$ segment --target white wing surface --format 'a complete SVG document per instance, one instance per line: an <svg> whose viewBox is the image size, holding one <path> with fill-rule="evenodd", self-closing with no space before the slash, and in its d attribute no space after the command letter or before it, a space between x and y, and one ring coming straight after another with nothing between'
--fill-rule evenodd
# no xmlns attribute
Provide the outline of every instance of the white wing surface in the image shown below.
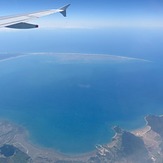
<svg viewBox="0 0 163 163"><path fill-rule="evenodd" d="M69 4L65 6L58 9L53 9L37 12L25 14L12 16L4 17L0 17L0 27L5 27L10 28L21 29L38 28L38 25L27 23L28 22L33 19L39 18L45 16L50 15L56 13L61 13L65 18L66 16L66 9L71 5Z"/></svg>

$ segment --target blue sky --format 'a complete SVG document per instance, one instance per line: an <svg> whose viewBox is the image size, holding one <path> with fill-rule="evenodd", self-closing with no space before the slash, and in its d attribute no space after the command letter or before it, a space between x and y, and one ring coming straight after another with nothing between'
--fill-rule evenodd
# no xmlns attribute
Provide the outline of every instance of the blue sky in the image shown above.
<svg viewBox="0 0 163 163"><path fill-rule="evenodd" d="M9 1L1 1L0 4L1 8L0 13L2 15L8 15L20 13L24 13L34 11L47 9L52 8L57 8L71 2L71 6L68 12L68 16L67 21L72 25L67 25L68 27L72 27L93 28L97 27L97 28L122 26L122 27L127 26L156 26L163 26L163 1L157 0L136 0L138 1L130 0L101 0L103 1L97 0L92 1L72 0L44 0L38 1L28 0L13 0ZM50 26L56 26L61 27L61 26L65 27L65 24L63 24L63 19L58 15L47 17L38 21L45 25L44 21ZM56 20L57 23L52 24L51 20Z"/></svg>
<svg viewBox="0 0 163 163"><path fill-rule="evenodd" d="M35 20L30 23L39 24L40 28L38 29L26 30L0 29L0 52L62 52L101 53L117 55L122 55L132 57L143 57L148 53L154 54L156 50L158 55L162 52L163 36L162 38L163 16L163 1L155 0L139 0L135 1L131 0L96 0L92 1L72 0L41 0L37 1L31 0L12 0L8 1L0 1L1 10L0 11L0 15L9 15L21 13L26 13L34 11L37 11L60 7L71 2L71 6L68 10L68 17L64 18L61 14L56 14Z"/></svg>

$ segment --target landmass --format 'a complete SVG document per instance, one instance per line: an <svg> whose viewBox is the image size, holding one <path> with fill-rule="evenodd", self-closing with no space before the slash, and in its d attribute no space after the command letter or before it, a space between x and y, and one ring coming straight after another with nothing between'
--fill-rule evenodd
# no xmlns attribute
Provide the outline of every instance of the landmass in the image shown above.
<svg viewBox="0 0 163 163"><path fill-rule="evenodd" d="M0 62L2 62L11 60L28 56L49 56L54 57L55 60L51 60L48 62L65 63L102 63L120 63L129 61L146 62L151 62L151 61L139 58L135 58L122 56L113 55L105 54L92 54L74 53L42 53L36 52L38 53L0 53Z"/></svg>
<svg viewBox="0 0 163 163"><path fill-rule="evenodd" d="M28 139L28 132L21 126L16 125L10 122L4 120L0 121L0 163L162 163L163 161L163 116L149 115L145 117L146 126L140 129L133 131L126 131L118 126L112 127L115 132L115 136L111 139L113 140L107 144L101 145L96 145L95 151L81 155L72 156L61 153L50 149L39 147L31 143Z"/></svg>
<svg viewBox="0 0 163 163"><path fill-rule="evenodd" d="M3 61L5 61L17 58L26 56L29 54L21 53L0 53L0 62Z"/></svg>

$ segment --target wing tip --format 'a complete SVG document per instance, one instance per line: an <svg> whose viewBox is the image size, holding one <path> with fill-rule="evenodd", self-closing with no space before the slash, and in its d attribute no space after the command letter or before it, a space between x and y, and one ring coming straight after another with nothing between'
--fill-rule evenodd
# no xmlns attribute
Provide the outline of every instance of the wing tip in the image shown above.
<svg viewBox="0 0 163 163"><path fill-rule="evenodd" d="M69 5L66 5L60 8L60 12L65 18L67 15L67 11L66 13L67 8L72 4L67 4Z"/></svg>

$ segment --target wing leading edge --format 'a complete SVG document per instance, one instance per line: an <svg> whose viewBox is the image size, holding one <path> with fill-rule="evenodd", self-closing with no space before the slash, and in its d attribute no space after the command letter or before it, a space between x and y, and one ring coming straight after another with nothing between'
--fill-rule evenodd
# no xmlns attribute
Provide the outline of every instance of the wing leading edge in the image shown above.
<svg viewBox="0 0 163 163"><path fill-rule="evenodd" d="M21 29L38 28L38 25L27 23L29 21L33 19L39 18L45 16L50 15L56 13L61 13L65 18L67 14L66 13L67 8L71 5L69 4L65 6L58 9L52 9L38 12L26 14L19 15L15 16L5 17L0 18L0 27L5 27L10 28Z"/></svg>

